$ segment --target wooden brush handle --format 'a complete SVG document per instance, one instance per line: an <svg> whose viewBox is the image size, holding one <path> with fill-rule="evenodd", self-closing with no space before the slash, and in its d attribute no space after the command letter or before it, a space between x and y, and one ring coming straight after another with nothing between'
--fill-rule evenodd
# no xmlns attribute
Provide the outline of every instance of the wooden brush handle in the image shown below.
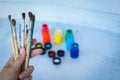
<svg viewBox="0 0 120 80"><path fill-rule="evenodd" d="M31 34L32 30L31 32L32 26L32 21L30 21L30 25L29 32L27 36L27 40L26 44L27 44L26 48L26 52L27 56L26 54L25 65L25 69L27 69L29 65L29 61L31 49L32 36L32 32Z"/></svg>
<svg viewBox="0 0 120 80"><path fill-rule="evenodd" d="M11 19L9 19L10 23L10 28L11 40L12 46L14 57L15 61L17 57L16 56L15 46L14 39L13 29L12 28Z"/></svg>
<svg viewBox="0 0 120 80"><path fill-rule="evenodd" d="M30 36L29 37L29 41L28 39L26 50L26 54L25 65L25 69L27 69L29 65L30 52L31 45Z"/></svg>
<svg viewBox="0 0 120 80"><path fill-rule="evenodd" d="M25 47L25 21L23 21L22 29L21 42L21 46L24 47Z"/></svg>
<svg viewBox="0 0 120 80"><path fill-rule="evenodd" d="M13 51L14 55L14 57L15 61L17 57L16 58L16 53L15 48L13 36L12 31L11 33L11 39Z"/></svg>
<svg viewBox="0 0 120 80"><path fill-rule="evenodd" d="M16 58L17 58L19 54L18 51L18 43L16 39L15 42L15 46L16 54Z"/></svg>
<svg viewBox="0 0 120 80"><path fill-rule="evenodd" d="M15 28L13 33L14 37L14 43L15 49L16 59L18 56L18 45L16 32Z"/></svg>

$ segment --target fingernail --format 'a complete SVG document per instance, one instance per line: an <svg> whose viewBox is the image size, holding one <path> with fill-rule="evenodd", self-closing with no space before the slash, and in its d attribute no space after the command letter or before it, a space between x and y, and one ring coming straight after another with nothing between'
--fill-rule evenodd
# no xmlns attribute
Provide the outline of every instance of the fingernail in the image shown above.
<svg viewBox="0 0 120 80"><path fill-rule="evenodd" d="M23 56L25 56L25 49L23 48L20 49L20 54Z"/></svg>
<svg viewBox="0 0 120 80"><path fill-rule="evenodd" d="M23 79L22 75L20 73L19 78L22 79Z"/></svg>
<svg viewBox="0 0 120 80"><path fill-rule="evenodd" d="M25 74L23 73L19 75L19 78L22 80L24 79Z"/></svg>

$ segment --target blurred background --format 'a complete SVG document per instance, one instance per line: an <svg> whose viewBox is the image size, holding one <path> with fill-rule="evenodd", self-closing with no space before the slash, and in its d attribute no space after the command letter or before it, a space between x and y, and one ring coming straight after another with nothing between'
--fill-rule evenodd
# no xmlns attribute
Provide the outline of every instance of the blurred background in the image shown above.
<svg viewBox="0 0 120 80"><path fill-rule="evenodd" d="M30 11L31 11L35 14L36 18L34 34L34 37L37 38L38 42L42 42L41 31L41 26L43 23L47 23L51 32L52 42L53 46L52 50L58 51L57 50L61 49L65 50L66 54L62 59L62 63L59 65L55 65L52 63L52 59L48 57L47 52L46 55L39 55L31 59L30 62L31 65L34 65L35 69L33 73L33 80L67 80L65 79L72 80L120 80L120 4L119 6L120 2L119 0L99 0L101 1L95 0L16 0L0 0L0 33L1 31L0 38L0 54L1 58L0 59L0 71L6 63L9 58L12 54L12 49L10 35L10 29L9 22L7 18L9 14L11 14L13 19L14 17L17 21L17 26L22 23L22 12L25 12L26 14ZM74 34L75 40L78 44L79 42L80 55L78 59L71 59L70 54L66 49L64 41L62 45L58 45L54 44L53 37L55 28L56 29L62 29L64 34L67 29L72 29ZM27 17L26 21L28 25L28 22L29 18Z"/></svg>

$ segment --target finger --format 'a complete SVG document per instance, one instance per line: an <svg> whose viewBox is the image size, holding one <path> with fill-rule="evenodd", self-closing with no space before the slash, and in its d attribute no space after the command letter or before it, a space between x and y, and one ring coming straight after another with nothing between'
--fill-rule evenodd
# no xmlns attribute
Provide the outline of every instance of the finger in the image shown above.
<svg viewBox="0 0 120 80"><path fill-rule="evenodd" d="M19 75L20 80L21 79L25 79L30 76L34 69L34 68L35 67L31 66L28 68Z"/></svg>
<svg viewBox="0 0 120 80"><path fill-rule="evenodd" d="M16 70L18 70L21 66L25 59L25 54L26 56L25 51L25 50L26 49L22 48L20 49L20 53L18 57L14 63L14 65L13 65Z"/></svg>
<svg viewBox="0 0 120 80"><path fill-rule="evenodd" d="M32 49L31 56L32 57L33 57L42 53L43 52L42 49L34 49L33 51Z"/></svg>
<svg viewBox="0 0 120 80"><path fill-rule="evenodd" d="M34 45L37 41L35 37L33 40L32 38L32 45Z"/></svg>
<svg viewBox="0 0 120 80"><path fill-rule="evenodd" d="M32 75L31 75L25 79L23 80L32 80Z"/></svg>

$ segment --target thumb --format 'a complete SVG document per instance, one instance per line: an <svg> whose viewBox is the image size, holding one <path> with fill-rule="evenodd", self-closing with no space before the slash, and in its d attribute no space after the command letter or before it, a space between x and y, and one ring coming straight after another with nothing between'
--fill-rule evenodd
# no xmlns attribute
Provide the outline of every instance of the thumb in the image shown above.
<svg viewBox="0 0 120 80"><path fill-rule="evenodd" d="M26 49L22 48L20 49L20 53L18 57L14 63L14 65L13 65L16 70L20 69L25 59L25 53L26 55L25 50Z"/></svg>

